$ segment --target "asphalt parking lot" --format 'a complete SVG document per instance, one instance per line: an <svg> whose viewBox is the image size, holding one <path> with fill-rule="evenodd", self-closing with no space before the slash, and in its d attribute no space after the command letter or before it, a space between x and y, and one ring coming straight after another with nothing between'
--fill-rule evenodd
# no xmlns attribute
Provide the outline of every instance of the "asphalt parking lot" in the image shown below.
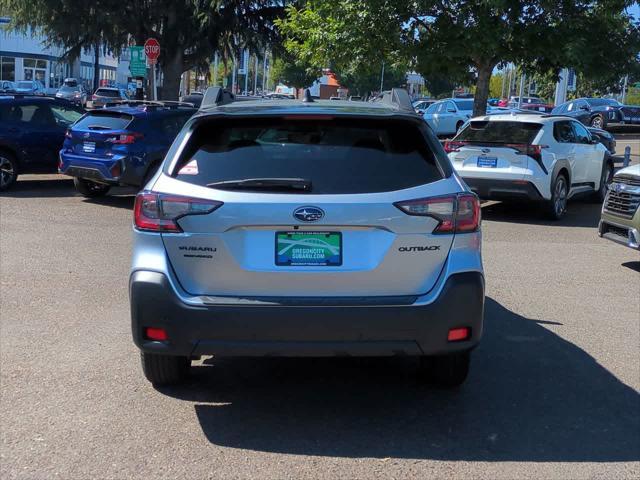
<svg viewBox="0 0 640 480"><path fill-rule="evenodd" d="M123 190L97 202L77 196L70 181L58 176L26 176L0 198L0 335L1 429L0 476L4 478L394 478L639 478L640 474L640 254L597 237L596 229L600 206L583 201L570 202L568 215L560 223L549 223L529 209L490 202L483 207L484 254L487 288L485 338L474 354L470 380L457 392L420 386L415 377L416 366L411 360L204 360L186 386L155 390L144 380L130 332L127 281L130 256L132 194Z"/></svg>

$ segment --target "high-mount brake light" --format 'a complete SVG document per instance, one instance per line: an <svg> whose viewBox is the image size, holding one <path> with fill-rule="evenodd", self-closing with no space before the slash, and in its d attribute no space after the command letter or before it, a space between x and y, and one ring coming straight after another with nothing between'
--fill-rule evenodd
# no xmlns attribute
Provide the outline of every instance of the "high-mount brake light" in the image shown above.
<svg viewBox="0 0 640 480"><path fill-rule="evenodd" d="M222 205L222 202L181 196L149 192L141 192L136 197L134 209L134 223L136 228L140 230L156 232L178 233L183 231L177 222L180 218L190 215L199 215L211 213Z"/></svg>
<svg viewBox="0 0 640 480"><path fill-rule="evenodd" d="M408 215L419 216L428 216L436 219L440 222L433 232L437 234L460 233L466 233L476 231L479 227L481 221L480 204L478 197L474 194L470 193L462 193L462 194L439 197L434 197L404 201L393 204Z"/></svg>

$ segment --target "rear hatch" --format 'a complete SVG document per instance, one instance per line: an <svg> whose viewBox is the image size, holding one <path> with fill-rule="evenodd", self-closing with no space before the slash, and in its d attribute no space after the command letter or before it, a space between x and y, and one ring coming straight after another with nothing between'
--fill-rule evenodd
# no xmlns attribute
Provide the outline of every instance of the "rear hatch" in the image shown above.
<svg viewBox="0 0 640 480"><path fill-rule="evenodd" d="M445 149L454 166L461 176L470 178L499 177L504 179L521 180L531 167L528 161L541 162L541 155L540 146L532 144L542 126L538 123L509 120L475 120L468 123L452 141L445 143Z"/></svg>
<svg viewBox="0 0 640 480"><path fill-rule="evenodd" d="M178 280L188 293L200 295L247 296L346 297L416 295L426 293L433 287L445 264L453 239L452 232L440 234L433 231L452 215L451 196L462 190L455 177L444 178L443 159L437 160L434 153L437 143L416 120L406 120L308 117L206 120L195 131L169 176L162 175L154 186L154 191L171 192L166 201L169 209L183 208L171 194L180 194L223 203L210 214L207 205L195 204L204 214L184 216L177 221L181 233L162 233L167 253ZM427 205L394 205L399 201L445 196L449 197ZM416 214L405 213L400 207L416 210ZM428 210L433 216L419 216Z"/></svg>
<svg viewBox="0 0 640 480"><path fill-rule="evenodd" d="M91 157L111 157L114 146L133 142L139 135L129 130L134 117L129 114L112 111L92 111L77 122L71 129L68 135L70 141L68 147L76 154Z"/></svg>

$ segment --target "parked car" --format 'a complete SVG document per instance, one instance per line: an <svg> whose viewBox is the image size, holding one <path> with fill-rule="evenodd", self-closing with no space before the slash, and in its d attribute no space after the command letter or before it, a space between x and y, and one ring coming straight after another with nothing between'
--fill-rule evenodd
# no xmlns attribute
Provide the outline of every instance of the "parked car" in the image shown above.
<svg viewBox="0 0 640 480"><path fill-rule="evenodd" d="M167 105L132 102L131 104L95 110L89 112L69 129L60 153L59 172L74 177L74 184L78 192L87 197L95 197L107 194L112 185L121 185L144 186L155 173L175 137L186 121L197 110L174 103Z"/></svg>
<svg viewBox="0 0 640 480"><path fill-rule="evenodd" d="M16 86L14 82L8 81L0 81L0 93L15 93L16 89Z"/></svg>
<svg viewBox="0 0 640 480"><path fill-rule="evenodd" d="M66 101L47 97L32 96L0 97L0 190L6 190L15 182L19 174L34 173L56 173L58 152L64 141L65 131L84 114L82 110Z"/></svg>
<svg viewBox="0 0 640 480"><path fill-rule="evenodd" d="M19 81L15 83L15 93L27 95L46 95L46 90L44 86L41 82L34 80L30 80L28 81Z"/></svg>
<svg viewBox="0 0 640 480"><path fill-rule="evenodd" d="M99 87L87 101L86 104L87 108L100 108L105 106L106 104L118 101L124 101L129 100L127 92L123 89L111 87Z"/></svg>
<svg viewBox="0 0 640 480"><path fill-rule="evenodd" d="M427 108L437 102L437 100L433 99L420 99L422 100L415 101L413 102L413 106L417 114L423 115L426 112Z"/></svg>
<svg viewBox="0 0 640 480"><path fill-rule="evenodd" d="M452 135L456 133L468 119L472 116L474 99L456 99L448 99L436 102L427 108L423 116L424 119L432 129L436 135Z"/></svg>
<svg viewBox="0 0 640 480"><path fill-rule="evenodd" d="M456 175L434 134L414 112L407 91L394 89L377 102L321 101L266 100L233 102L232 95L218 89L207 95L200 112L190 119L176 139L155 181L135 198L133 260L129 284L133 339L141 351L145 378L157 385L179 382L187 373L193 358L201 355L232 356L418 356L429 379L448 386L461 384L467 376L471 351L482 335L484 294L479 201Z"/></svg>
<svg viewBox="0 0 640 480"><path fill-rule="evenodd" d="M600 236L640 251L640 163L619 170L614 176L603 205L598 231Z"/></svg>
<svg viewBox="0 0 640 480"><path fill-rule="evenodd" d="M640 124L640 106L632 106L622 105L614 99L600 98L579 98L559 105L553 109L552 114L569 116L578 120L586 125L601 129L605 129L611 126L627 124Z"/></svg>
<svg viewBox="0 0 640 480"><path fill-rule="evenodd" d="M551 218L557 220L564 216L568 200L578 194L590 194L599 201L603 201L613 172L613 164L608 151L581 123L565 117L529 114L501 114L474 118L466 124L455 138L444 145L455 168L472 190L485 199L508 200L525 200L541 202Z"/></svg>
<svg viewBox="0 0 640 480"><path fill-rule="evenodd" d="M594 138L598 139L600 143L606 147L610 155L612 156L616 154L616 146L617 144L615 136L605 130L593 127L587 127L587 129Z"/></svg>
<svg viewBox="0 0 640 480"><path fill-rule="evenodd" d="M64 99L70 102L79 106L84 107L87 101L87 93L82 85L76 83L76 85L64 85L56 92L55 97Z"/></svg>
<svg viewBox="0 0 640 480"><path fill-rule="evenodd" d="M202 102L204 95L202 92L192 92L187 95L183 96L180 101L187 103L191 103L195 108L199 108Z"/></svg>

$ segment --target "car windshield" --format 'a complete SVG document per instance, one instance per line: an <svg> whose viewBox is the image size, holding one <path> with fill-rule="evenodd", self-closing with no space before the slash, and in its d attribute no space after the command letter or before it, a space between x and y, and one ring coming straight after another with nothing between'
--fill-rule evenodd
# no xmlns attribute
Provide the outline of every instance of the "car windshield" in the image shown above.
<svg viewBox="0 0 640 480"><path fill-rule="evenodd" d="M469 143L504 144L530 144L533 140L541 128L541 124L515 121L472 121L455 137L454 141L464 141Z"/></svg>
<svg viewBox="0 0 640 480"><path fill-rule="evenodd" d="M620 103L614 99L609 99L600 98L596 99L588 99L587 102L592 106L620 106Z"/></svg>
<svg viewBox="0 0 640 480"><path fill-rule="evenodd" d="M112 98L116 98L120 97L120 93L118 90L110 89L98 89L95 93L95 95L99 96Z"/></svg>
<svg viewBox="0 0 640 480"><path fill-rule="evenodd" d="M17 88L25 89L29 89L33 88L33 86L32 82L28 81L21 81L17 83Z"/></svg>
<svg viewBox="0 0 640 480"><path fill-rule="evenodd" d="M62 86L59 91L64 93L73 92L79 91L79 87L77 86Z"/></svg>
<svg viewBox="0 0 640 480"><path fill-rule="evenodd" d="M469 111L473 111L473 106L474 102L471 98L471 100L455 100L455 102L459 110Z"/></svg>
<svg viewBox="0 0 640 480"><path fill-rule="evenodd" d="M199 185L206 185L218 182L263 179L302 178L311 181L310 192L316 194L372 193L399 190L429 183L442 178L442 174L436 163L434 153L418 126L414 122L398 121L335 119L330 120L244 119L240 120L210 121L198 127L174 171L175 178Z"/></svg>

